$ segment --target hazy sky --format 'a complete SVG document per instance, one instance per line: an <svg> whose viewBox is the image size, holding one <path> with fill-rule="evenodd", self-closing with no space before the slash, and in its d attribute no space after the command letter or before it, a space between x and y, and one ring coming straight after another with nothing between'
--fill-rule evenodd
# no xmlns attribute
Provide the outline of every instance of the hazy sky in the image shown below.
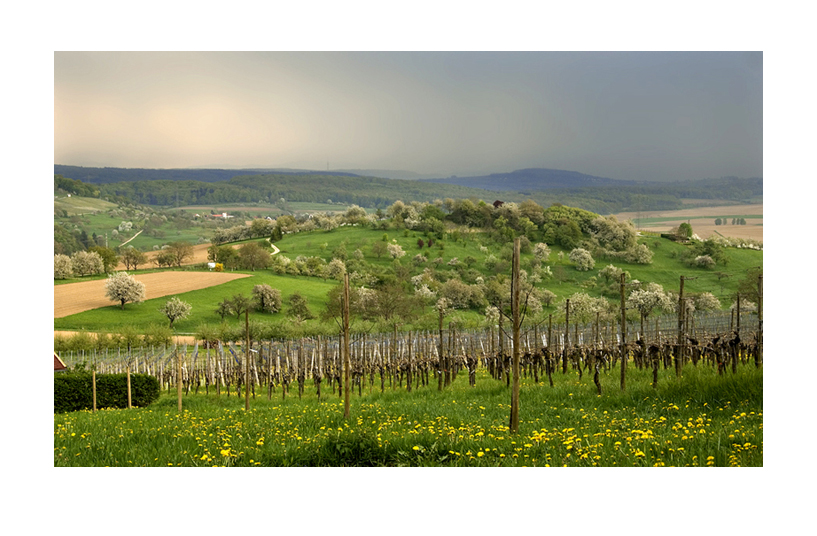
<svg viewBox="0 0 817 536"><path fill-rule="evenodd" d="M281 167L322 169L391 169L438 175L486 173L533 167L564 169L619 179L678 180L726 176L763 176L763 57L761 52L601 52L597 53L539 52L302 53L56 52L54 58L54 159L57 164L96 166L166 168L181 167Z"/></svg>

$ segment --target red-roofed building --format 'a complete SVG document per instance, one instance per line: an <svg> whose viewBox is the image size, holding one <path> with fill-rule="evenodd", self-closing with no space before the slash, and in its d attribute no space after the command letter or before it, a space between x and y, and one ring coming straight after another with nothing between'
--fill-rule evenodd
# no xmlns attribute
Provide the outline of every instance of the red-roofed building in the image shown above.
<svg viewBox="0 0 817 536"><path fill-rule="evenodd" d="M66 370L67 368L58 355L54 351L54 371L59 371Z"/></svg>

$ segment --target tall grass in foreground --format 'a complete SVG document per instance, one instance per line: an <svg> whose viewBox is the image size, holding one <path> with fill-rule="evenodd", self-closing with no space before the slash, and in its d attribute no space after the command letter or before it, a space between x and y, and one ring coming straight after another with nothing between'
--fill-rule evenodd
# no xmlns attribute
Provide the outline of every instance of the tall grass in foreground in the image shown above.
<svg viewBox="0 0 817 536"><path fill-rule="evenodd" d="M580 382L578 374L554 374L554 387L523 377L520 398L520 434L509 435L510 389L480 370L475 389L468 386L467 376L461 373L446 391L437 391L436 383L412 390L379 390L379 381L364 386L362 396L353 395L351 419L343 420L343 400L324 383L322 401L309 388L299 400L296 389L283 398L279 387L269 402L265 393L257 393L248 412L243 409L244 396L185 395L183 413L177 413L175 391L164 393L158 402L146 408L54 415L54 466L763 466L762 371L747 365L721 377L706 367L686 367L682 379L676 379L672 370L663 371L657 389L651 388L651 372L629 368L627 390L620 392L616 370L602 376L603 394L599 396L587 374Z"/></svg>

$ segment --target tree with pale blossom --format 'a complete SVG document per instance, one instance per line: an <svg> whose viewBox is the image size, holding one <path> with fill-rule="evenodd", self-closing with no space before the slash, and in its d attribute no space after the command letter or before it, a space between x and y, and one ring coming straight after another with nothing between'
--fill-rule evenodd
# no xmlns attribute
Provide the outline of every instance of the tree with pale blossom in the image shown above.
<svg viewBox="0 0 817 536"><path fill-rule="evenodd" d="M129 302L136 303L142 302L145 298L146 293L144 284L125 272L117 272L109 276L105 284L106 296L113 301L119 302L123 311L125 303Z"/></svg>
<svg viewBox="0 0 817 536"><path fill-rule="evenodd" d="M590 252L582 248L575 248L570 253L568 257L570 261L575 265L576 270L581 271L588 271L594 268L595 262L590 253Z"/></svg>
<svg viewBox="0 0 817 536"><path fill-rule="evenodd" d="M388 253L391 257L391 258L395 259L403 257L406 253L400 245L395 242L388 244L387 249Z"/></svg>
<svg viewBox="0 0 817 536"><path fill-rule="evenodd" d="M73 273L72 263L71 258L66 255L60 254L56 254L54 257L54 279L66 279L72 277Z"/></svg>
<svg viewBox="0 0 817 536"><path fill-rule="evenodd" d="M166 302L160 310L169 320L169 327L172 328L175 321L188 317L191 311L192 307L190 304L181 300L177 297L173 297Z"/></svg>

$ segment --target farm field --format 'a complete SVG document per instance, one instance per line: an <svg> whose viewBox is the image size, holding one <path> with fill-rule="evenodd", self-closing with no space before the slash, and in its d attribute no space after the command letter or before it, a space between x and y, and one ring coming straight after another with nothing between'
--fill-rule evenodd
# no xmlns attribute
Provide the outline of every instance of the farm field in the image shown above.
<svg viewBox="0 0 817 536"><path fill-rule="evenodd" d="M114 209L119 206L115 204L104 200L94 198L77 196L55 196L54 205L55 211L66 211L69 216L88 214L92 214L96 212Z"/></svg>
<svg viewBox="0 0 817 536"><path fill-rule="evenodd" d="M208 214L211 212L218 214L227 212L229 214L238 211L245 213L249 213L255 216L266 216L275 217L292 212L297 213L314 213L337 212L344 212L348 209L348 205L329 204L325 203L295 202L287 202L288 211L283 210L279 207L275 205L261 203L257 204L239 203L230 203L214 205L190 205L173 208L173 210L182 210L189 213Z"/></svg>
<svg viewBox="0 0 817 536"><path fill-rule="evenodd" d="M209 287L250 276L246 274L203 272L157 272L159 273L136 274L135 278L146 285L146 299L153 299ZM54 290L54 318L59 318L102 307L111 306L112 302L105 296L105 288L106 278L92 281L55 285Z"/></svg>
<svg viewBox="0 0 817 536"><path fill-rule="evenodd" d="M695 234L705 239L715 234L720 234L727 237L749 239L763 241L763 204L753 204L751 205L727 205L715 207L700 207L668 211L625 212L614 215L620 220L634 220L640 230L646 230L661 233L667 232L681 223L689 222ZM731 222L731 218L746 218L746 225L714 225L717 218L726 218Z"/></svg>
<svg viewBox="0 0 817 536"><path fill-rule="evenodd" d="M722 376L702 364L685 367L682 378L676 378L674 370L663 370L657 388L652 388L650 371L632 368L626 391L619 390L616 369L602 373L603 395L598 395L589 374L580 379L575 372L554 374L553 388L546 381L535 383L531 376L521 378L519 434L509 434L510 387L479 369L475 387L469 386L467 373L461 372L447 388L438 391L435 381L410 391L387 382L382 392L378 381L353 392L349 420L343 418L344 406L342 396L326 383L320 400L311 384L300 396L295 383L285 396L280 384L272 394L260 388L250 400L250 411L244 410L244 394L205 392L182 394L182 412L178 411L175 387L162 392L158 401L145 408L84 411L54 415L54 466L344 466L577 467L592 466L615 467L700 467L763 466L763 371L747 363Z"/></svg>

